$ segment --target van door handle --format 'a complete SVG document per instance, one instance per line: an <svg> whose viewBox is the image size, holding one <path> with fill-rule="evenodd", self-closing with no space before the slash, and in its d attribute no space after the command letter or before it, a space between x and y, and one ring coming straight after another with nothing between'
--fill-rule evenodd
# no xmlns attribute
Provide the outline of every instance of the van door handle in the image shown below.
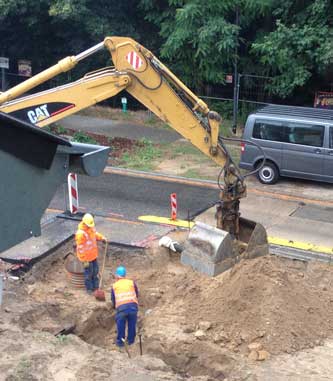
<svg viewBox="0 0 333 381"><path fill-rule="evenodd" d="M314 152L318 154L320 154L322 151L319 149L315 149Z"/></svg>

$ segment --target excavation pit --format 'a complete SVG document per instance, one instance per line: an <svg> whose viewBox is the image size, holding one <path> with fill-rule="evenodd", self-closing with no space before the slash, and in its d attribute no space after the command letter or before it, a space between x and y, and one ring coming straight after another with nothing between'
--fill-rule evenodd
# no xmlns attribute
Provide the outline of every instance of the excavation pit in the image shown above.
<svg viewBox="0 0 333 381"><path fill-rule="evenodd" d="M180 255L160 247L155 242L150 249L138 250L110 247L107 256L104 289L107 302L100 302L83 290L75 288L68 280L64 266L64 258L72 249L72 243L68 243L54 254L35 265L15 290L16 300L5 296L4 303L10 311L4 315L8 323L28 334L35 335L39 332L54 335L65 327L75 326L74 335L69 335L69 342L74 341L78 352L87 344L107 357L120 355L115 345L116 329L113 310L110 301L110 288L114 280L113 273L118 265L126 265L128 276L138 283L140 305L138 329L142 337L143 355L141 361L139 341L129 348L133 361L144 362L147 370L174 374L172 380L202 377L206 380L221 380L238 376L253 371L249 357L253 345L270 359L284 353L292 353L323 344L325 340L333 336L333 289L332 285L333 267L317 263L309 264L277 258L272 256L253 259L238 264L231 270L212 279L196 272L180 263ZM57 341L67 343L65 335L58 335Z"/></svg>

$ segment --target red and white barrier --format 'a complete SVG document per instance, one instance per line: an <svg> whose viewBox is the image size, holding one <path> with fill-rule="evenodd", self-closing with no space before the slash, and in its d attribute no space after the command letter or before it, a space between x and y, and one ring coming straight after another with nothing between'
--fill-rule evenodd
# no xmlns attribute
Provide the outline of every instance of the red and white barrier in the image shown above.
<svg viewBox="0 0 333 381"><path fill-rule="evenodd" d="M77 174L73 173L69 173L68 178L68 187L69 201L70 211L73 215L74 214L78 212L79 204L78 191L77 178Z"/></svg>
<svg viewBox="0 0 333 381"><path fill-rule="evenodd" d="M177 197L176 193L172 193L171 195L170 193L171 210L171 218L172 220L176 220L177 218Z"/></svg>

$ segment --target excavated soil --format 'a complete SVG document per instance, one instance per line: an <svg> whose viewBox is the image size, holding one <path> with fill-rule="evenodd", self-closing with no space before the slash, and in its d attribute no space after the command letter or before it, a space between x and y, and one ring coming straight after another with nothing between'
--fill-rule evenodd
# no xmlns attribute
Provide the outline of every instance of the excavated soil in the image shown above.
<svg viewBox="0 0 333 381"><path fill-rule="evenodd" d="M71 285L64 269L64 257L71 249L71 243L39 263L20 281L7 281L0 321L0 351L7 354L0 358L0 380L84 380L88 373L92 380L110 379L127 381L138 380L262 380L269 374L269 380L298 379L281 370L287 364L291 363L297 351L300 371L293 369L294 373L304 375L305 369L309 369L310 375L317 358L315 354L318 348L331 356L320 356L321 363L315 377L319 380L324 369L327 375L332 370L333 346L324 341L333 337L333 265L300 262L269 256L241 262L231 270L214 278L203 276L180 264L179 255L159 247L155 242L150 249L139 251L110 248L107 259L104 289L106 293L107 302L100 302ZM144 356L140 356L139 344L130 347L131 360L126 353L119 353L114 344L115 332L114 314L110 304L110 288L113 281L112 273L118 264L124 264L128 270L128 275L136 280L140 291L140 308L138 330L142 340ZM54 336L64 328L76 326L70 336ZM183 233L175 233L174 238L180 242L184 238ZM128 372L125 377L120 371L125 365Z"/></svg>

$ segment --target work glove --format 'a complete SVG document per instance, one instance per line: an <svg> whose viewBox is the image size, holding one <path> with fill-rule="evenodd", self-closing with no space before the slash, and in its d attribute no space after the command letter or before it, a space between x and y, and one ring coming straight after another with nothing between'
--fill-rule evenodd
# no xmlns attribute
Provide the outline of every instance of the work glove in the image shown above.
<svg viewBox="0 0 333 381"><path fill-rule="evenodd" d="M104 238L102 239L104 243L107 243L108 241L106 237L102 237Z"/></svg>
<svg viewBox="0 0 333 381"><path fill-rule="evenodd" d="M89 266L89 262L88 261L84 261L83 263L83 267L86 268L90 267Z"/></svg>

